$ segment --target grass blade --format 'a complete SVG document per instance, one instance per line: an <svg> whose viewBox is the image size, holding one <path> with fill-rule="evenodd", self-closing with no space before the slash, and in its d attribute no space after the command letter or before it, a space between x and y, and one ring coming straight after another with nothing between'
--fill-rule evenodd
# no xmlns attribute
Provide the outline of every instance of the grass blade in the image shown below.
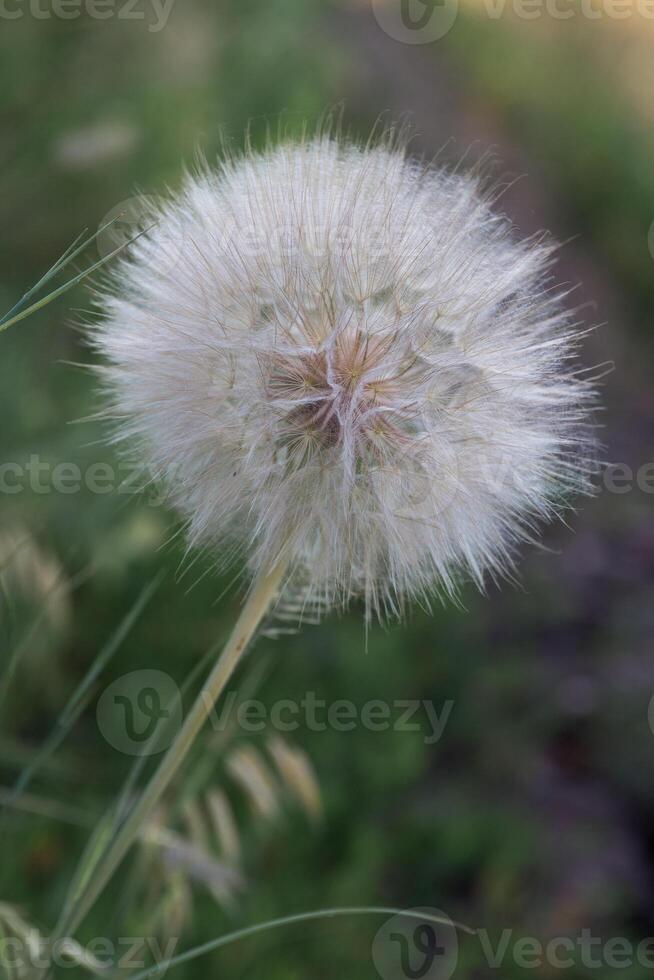
<svg viewBox="0 0 654 980"><path fill-rule="evenodd" d="M215 950L251 936L283 927L306 922L345 916L364 915L405 916L423 921L432 921L438 924L451 926L472 935L476 932L469 927L438 916L433 916L426 912L388 907L372 907L361 907L330 908L291 915L260 923L234 931L160 962L149 968L132 975L129 980L150 980L171 968L190 961Z"/></svg>
<svg viewBox="0 0 654 980"><path fill-rule="evenodd" d="M129 611L93 662L80 683L71 696L54 728L37 753L32 763L25 768L14 785L8 798L3 801L5 806L10 805L27 787L38 770L51 756L66 738L70 730L88 702L93 684L118 650L161 583L163 574L159 573L143 590Z"/></svg>
<svg viewBox="0 0 654 980"><path fill-rule="evenodd" d="M30 300L40 288L72 262L85 249L108 227L121 217L117 216L102 226L92 235L78 244L85 233L80 234L63 254L35 285L28 290L15 306L0 319L0 333L49 304L99 269L144 234L148 232L150 228L145 229L131 239L123 243L91 265L39 300L24 308L26 302Z"/></svg>

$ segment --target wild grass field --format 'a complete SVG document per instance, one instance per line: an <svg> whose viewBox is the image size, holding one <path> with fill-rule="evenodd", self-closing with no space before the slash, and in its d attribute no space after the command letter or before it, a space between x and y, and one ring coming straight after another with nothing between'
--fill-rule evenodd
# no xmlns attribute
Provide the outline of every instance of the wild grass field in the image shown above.
<svg viewBox="0 0 654 980"><path fill-rule="evenodd" d="M652 582L654 578L652 332L654 288L654 154L650 76L654 31L620 22L517 22L509 16L491 20L479 5L465 4L447 37L414 49L385 36L365 3L300 0L177 0L165 29L150 32L146 21L22 17L0 22L0 309L9 309L86 227L91 235L128 200L177 187L184 166L241 146L247 129L255 146L279 125L289 133L341 103L345 126L364 138L378 119L406 117L414 129L413 150L453 163L492 151L495 171L510 184L500 202L523 234L545 227L565 242L556 276L578 286L582 321L598 326L581 351L585 364L612 363L602 390L604 459L623 467L616 479L598 476L598 495L523 555L520 584L465 589L460 604L413 610L407 623L364 629L361 607L291 634L260 638L154 820L76 936L79 941L177 937L176 954L252 924L319 908L431 907L494 938L577 936L583 931L636 943L653 933L654 737L647 714L654 689ZM133 671L162 671L191 699L203 663L228 635L245 588L240 568L220 576L210 554L187 554L175 516L120 463L99 420L93 360L78 325L94 314L88 281L0 336L0 462L4 462L0 525L0 936L54 928L79 860L135 764L98 705L108 687ZM365 978L377 976L370 949L384 916L353 914L293 925L249 937L174 968L170 977ZM525 969L509 955L498 971L488 966L477 942L461 935L457 977L523 977ZM328 709L346 699L358 719L351 728L329 722ZM387 726L360 722L372 701L392 706ZM254 724L239 723L238 701L257 701ZM101 237L79 261L80 269L107 253ZM620 971L626 980L650 975L637 963ZM410 724L395 725L408 701L417 706ZM616 971L602 961L589 975L606 978ZM565 969L568 978L589 976L587 964ZM136 757L141 781L155 759ZM59 965L55 976L82 973L81 967ZM30 782L2 805L25 772ZM559 971L546 965L532 972L549 978Z"/></svg>

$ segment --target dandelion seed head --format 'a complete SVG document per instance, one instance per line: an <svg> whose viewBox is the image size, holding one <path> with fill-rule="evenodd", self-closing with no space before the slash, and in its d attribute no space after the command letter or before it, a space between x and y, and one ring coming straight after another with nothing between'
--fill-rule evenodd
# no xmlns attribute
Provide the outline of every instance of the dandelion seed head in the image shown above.
<svg viewBox="0 0 654 980"><path fill-rule="evenodd" d="M572 494L588 489L587 412L593 389L577 372L573 358L579 334L550 280L552 245L544 240L517 241L507 220L495 212L477 177L452 174L412 160L392 141L364 148L324 135L226 161L218 170L187 177L181 192L162 205L154 226L131 246L102 302L103 315L94 333L119 438L130 442L186 521L191 545L210 545L220 559L242 548L253 571L282 557L312 602L324 607L362 594L368 613L400 612L405 600L432 592L454 593L461 578L504 574L511 569L517 543L569 504Z"/></svg>

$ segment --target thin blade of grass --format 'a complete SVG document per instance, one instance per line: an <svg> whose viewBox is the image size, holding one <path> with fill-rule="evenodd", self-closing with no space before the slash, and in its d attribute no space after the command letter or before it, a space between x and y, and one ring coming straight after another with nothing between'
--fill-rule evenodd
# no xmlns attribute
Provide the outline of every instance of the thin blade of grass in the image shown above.
<svg viewBox="0 0 654 980"><path fill-rule="evenodd" d="M209 717L211 711L249 647L250 641L256 636L262 621L278 594L287 566L286 562L280 560L271 567L263 569L256 578L225 645L212 667L201 689L168 748L144 787L125 816L104 856L88 880L88 886L72 912L68 907L63 913L52 941L56 941L77 929L109 882L139 835L165 791L174 779ZM50 976L52 968L51 964L39 977ZM62 929L62 920L67 928Z"/></svg>
<svg viewBox="0 0 654 980"><path fill-rule="evenodd" d="M20 661L47 616L47 606L58 590L65 587L73 589L83 582L93 573L93 569L89 567L69 581L65 577L64 573L61 574L45 595L42 607L21 639L10 654L0 677L0 708L3 704Z"/></svg>
<svg viewBox="0 0 654 980"><path fill-rule="evenodd" d="M48 281L71 262L108 227L116 221L117 217L102 227L80 245L76 247L79 237L65 254L20 301L5 316L0 319L0 332L4 331L18 322L33 314L59 297L99 269L150 230L150 226L119 246L84 270L74 276L65 283L25 309L21 308L28 298L34 295L38 288Z"/></svg>
<svg viewBox="0 0 654 980"><path fill-rule="evenodd" d="M0 327L16 315L35 294L53 278L73 261L108 228L116 222L121 216L120 214L98 228L95 233L84 239L87 229L81 232L47 271L21 298L9 311L0 317Z"/></svg>
<svg viewBox="0 0 654 980"><path fill-rule="evenodd" d="M39 628L46 618L48 604L59 590L70 585L62 570L45 594L42 605L26 630L1 665L0 676L0 708L3 705L22 656L29 648L30 643L38 632Z"/></svg>
<svg viewBox="0 0 654 980"><path fill-rule="evenodd" d="M21 310L28 301L51 279L59 273L78 252L74 252L78 244L83 238L86 233L86 229L79 234L56 261L38 281L27 291L10 310L0 317L0 325L9 319Z"/></svg>
<svg viewBox="0 0 654 980"><path fill-rule="evenodd" d="M150 756L156 748L156 743L161 740L166 733L166 725L161 732L155 732L147 744L145 753L137 759L129 774L123 787L115 809L116 817L116 827L118 827L127 808L128 803L136 788L138 780L146 765ZM220 649L221 643L213 644L188 675L183 684L180 693L183 697L204 669L216 656Z"/></svg>
<svg viewBox="0 0 654 980"><path fill-rule="evenodd" d="M95 827L97 823L96 815L87 813L79 808L60 803L58 800L53 800L31 794L23 794L16 800L12 788L0 786L0 805L10 807L14 810L40 817L43 817L86 829Z"/></svg>
<svg viewBox="0 0 654 980"><path fill-rule="evenodd" d="M238 727L237 719L239 706L255 697L270 670L270 663L263 658L259 661L251 664L239 686L237 701L234 704L231 717L223 729L212 738L207 752L198 755L193 767L189 766L183 784L183 797L188 798L195 798L208 783L215 770L216 757L220 757L229 742L233 739ZM174 819L178 812L177 805L171 808L171 818Z"/></svg>
<svg viewBox="0 0 654 980"><path fill-rule="evenodd" d="M251 936L279 928L307 922L344 916L366 915L403 916L444 925L449 925L470 935L474 935L476 931L467 926L426 912L388 907L372 907L361 907L329 908L286 916L237 930L164 960L151 967L131 975L130 980L150 980L171 968L190 961L215 950Z"/></svg>
<svg viewBox="0 0 654 980"><path fill-rule="evenodd" d="M84 850L68 887L65 909L68 904L73 908L81 901L85 893L99 863L111 842L114 833L112 815L109 811L98 822ZM60 939L69 938L65 927L61 932L57 929L55 936L50 938L53 945Z"/></svg>
<svg viewBox="0 0 654 980"><path fill-rule="evenodd" d="M47 305L72 288L108 262L126 247L126 242L96 262L41 299L20 312L7 321L0 323L0 332L4 331Z"/></svg>
<svg viewBox="0 0 654 980"><path fill-rule="evenodd" d="M11 804L27 787L40 767L45 763L62 743L86 706L91 696L93 684L119 649L159 586L164 575L160 572L143 590L127 614L94 660L89 669L65 706L54 728L37 753L32 763L25 768L14 785L8 799L3 802L5 806Z"/></svg>
<svg viewBox="0 0 654 980"><path fill-rule="evenodd" d="M132 769L121 792L121 796L115 808L117 818L121 817L126 811L148 756L144 755L137 762ZM181 690L182 695L186 693L201 673L213 660L219 652L223 641L217 641L206 653L186 679ZM121 892L119 902L125 908L129 907L130 896L134 895L140 882L138 877L140 870L136 864L132 869L126 885ZM194 795L193 776L185 781L178 798L170 808L168 812L168 821L174 821L181 810L181 798ZM240 697L241 701L253 696L263 676L263 670L256 670L256 675L252 684L246 677ZM212 752L209 764L212 769L215 765L215 757ZM119 822L116 823L116 831L119 827ZM250 676L255 674L252 670Z"/></svg>
<svg viewBox="0 0 654 980"><path fill-rule="evenodd" d="M100 849L89 846L85 852L80 864L85 863L92 856L93 861L83 878L85 884L92 881L94 872L104 858L129 811L129 803L136 789L139 778L153 753L158 742L164 738L167 728L165 724L159 731L157 728L146 744L142 755L136 758L128 773L116 803L113 804L103 819L103 826L108 826L111 832L109 836L104 838L104 847ZM75 887L69 888L65 898L60 917L51 939L55 942L67 936L71 923L81 921L87 913L86 889L80 890L76 884L83 879L79 867L74 880ZM211 646L185 679L181 689L181 694L185 694L209 663L215 658L223 642L219 641Z"/></svg>
<svg viewBox="0 0 654 980"><path fill-rule="evenodd" d="M198 796L215 768L216 757L227 742L232 738L237 727L233 716L231 722L221 732L209 751L199 754L194 768L180 784L178 795L168 810L167 821L172 824L181 812L184 800ZM251 666L243 681L239 686L238 705L253 697L262 683L270 666L265 662ZM138 886L142 883L139 877L140 869L135 864L118 900L124 908L128 908L131 896L135 894ZM207 653L196 669L196 675L219 653L220 644L216 643ZM131 795L131 789L124 795L123 808L127 803ZM193 673L184 686L183 691L194 682ZM238 706L235 705L234 717ZM115 917L119 909L115 908Z"/></svg>

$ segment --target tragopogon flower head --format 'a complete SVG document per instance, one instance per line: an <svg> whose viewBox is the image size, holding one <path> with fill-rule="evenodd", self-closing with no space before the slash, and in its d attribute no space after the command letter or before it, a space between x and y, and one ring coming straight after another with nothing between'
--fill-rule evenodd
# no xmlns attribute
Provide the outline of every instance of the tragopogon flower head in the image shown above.
<svg viewBox="0 0 654 980"><path fill-rule="evenodd" d="M104 370L121 436L138 440L142 460L164 481L173 503L187 520L191 543L210 543L223 558L242 544L253 569L283 557L314 598L331 602L362 593L369 609L398 611L404 599L436 588L451 593L462 571L482 583L484 572L507 571L517 540L533 533L534 519L553 517L586 482L582 429L590 390L570 364L577 333L547 277L552 248L541 240L519 243L480 191L478 180L421 166L390 142L365 149L324 136L226 162L219 170L188 178L180 194L162 206L153 228L133 245L118 269L94 337L110 365Z"/></svg>

